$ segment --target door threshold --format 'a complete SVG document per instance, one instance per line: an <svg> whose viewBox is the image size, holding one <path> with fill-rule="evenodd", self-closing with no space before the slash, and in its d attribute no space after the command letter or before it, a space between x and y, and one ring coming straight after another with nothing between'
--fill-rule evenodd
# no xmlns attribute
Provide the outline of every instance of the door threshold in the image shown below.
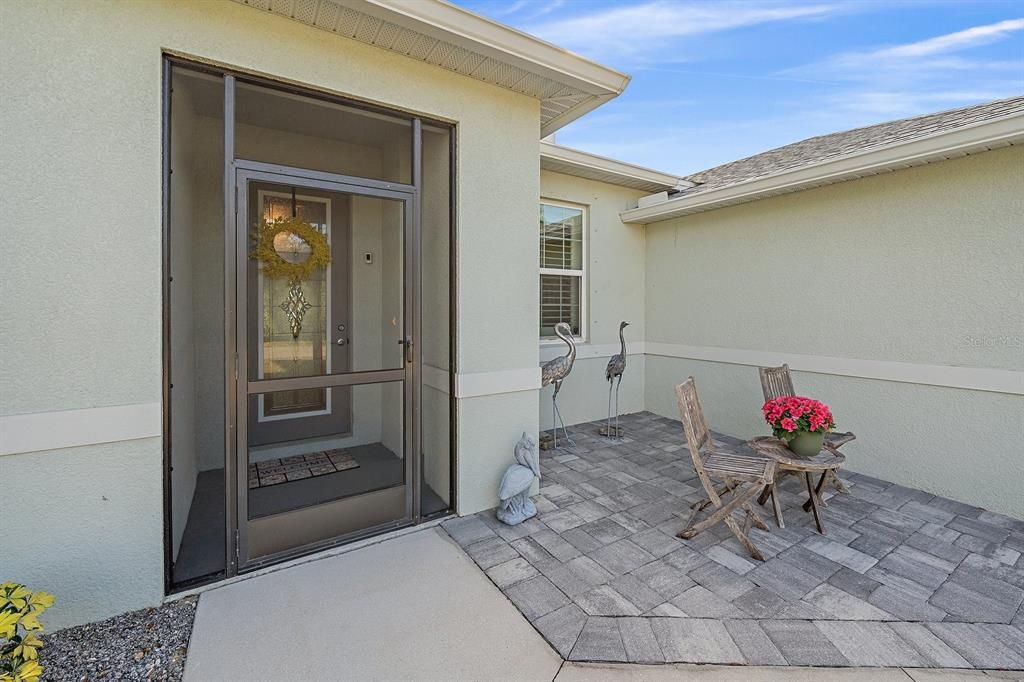
<svg viewBox="0 0 1024 682"><path fill-rule="evenodd" d="M344 554L392 539L437 527L443 522L456 516L453 511L417 525L412 525L333 547L261 568L249 572L164 596L162 603L167 603L231 585L242 581L305 564Z"/></svg>

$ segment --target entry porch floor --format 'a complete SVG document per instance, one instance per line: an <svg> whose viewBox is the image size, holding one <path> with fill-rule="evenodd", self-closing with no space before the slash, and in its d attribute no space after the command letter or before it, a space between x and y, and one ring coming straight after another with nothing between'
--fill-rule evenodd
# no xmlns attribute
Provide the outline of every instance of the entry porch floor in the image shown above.
<svg viewBox="0 0 1024 682"><path fill-rule="evenodd" d="M651 663L671 662L802 666L1024 669L1024 522L938 496L847 471L840 473L850 494L824 493L826 536L816 532L812 517L801 509L807 493L792 476L779 486L786 528L776 528L768 506L762 514L771 532L751 531L751 537L767 558L763 563L751 559L723 524L686 541L676 538L693 503L704 496L685 447L680 422L640 412L620 419L625 436L619 443L598 436L599 422L569 428L576 448L541 452L542 475L537 517L512 528L497 521L493 510L446 522L443 527L551 645L568 661ZM743 441L715 434L725 448L745 452Z"/></svg>

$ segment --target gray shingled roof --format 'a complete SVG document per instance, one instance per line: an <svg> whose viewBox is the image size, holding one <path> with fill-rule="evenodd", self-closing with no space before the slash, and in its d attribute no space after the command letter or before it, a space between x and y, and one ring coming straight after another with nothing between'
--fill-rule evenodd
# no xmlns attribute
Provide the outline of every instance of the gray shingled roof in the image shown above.
<svg viewBox="0 0 1024 682"><path fill-rule="evenodd" d="M936 133L949 131L1024 111L1024 95L977 105L964 107L811 138L728 163L690 175L685 177L699 186L679 192L675 197L687 196L790 170L796 169L851 154L925 137Z"/></svg>

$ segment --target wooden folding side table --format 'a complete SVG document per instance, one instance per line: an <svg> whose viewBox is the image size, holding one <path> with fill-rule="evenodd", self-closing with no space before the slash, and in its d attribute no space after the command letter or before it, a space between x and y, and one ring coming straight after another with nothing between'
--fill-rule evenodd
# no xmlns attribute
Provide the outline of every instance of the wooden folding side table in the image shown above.
<svg viewBox="0 0 1024 682"><path fill-rule="evenodd" d="M838 452L831 444L825 443L821 451L813 457L800 457L790 450L782 440L772 437L761 436L748 441L747 445L757 452L777 462L775 482L762 493L758 501L762 506L770 496L778 527L785 528L779 503L775 492L775 488L780 478L786 475L803 475L809 497L803 506L804 511L812 511L818 532L822 534L826 534L821 516L820 508L826 506L820 497L821 490L830 473L836 472L845 462L845 456ZM816 485L812 483L812 476L820 472L820 476Z"/></svg>

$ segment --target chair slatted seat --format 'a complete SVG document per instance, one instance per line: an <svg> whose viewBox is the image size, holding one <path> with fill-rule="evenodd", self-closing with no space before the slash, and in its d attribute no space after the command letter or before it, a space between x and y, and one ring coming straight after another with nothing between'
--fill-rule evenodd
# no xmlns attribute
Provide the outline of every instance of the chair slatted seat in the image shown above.
<svg viewBox="0 0 1024 682"><path fill-rule="evenodd" d="M764 557L747 535L752 525L763 530L769 530L750 502L772 484L775 474L775 462L763 457L725 452L717 450L705 420L692 376L675 388L688 449L696 472L708 497L691 506L692 512L683 530L677 536L688 540L718 523L724 523L754 558L763 562ZM731 515L737 511L746 511L742 528ZM714 508L709 516L699 522L695 522L700 512L710 506Z"/></svg>
<svg viewBox="0 0 1024 682"><path fill-rule="evenodd" d="M705 469L710 469L720 472L729 472L737 474L749 474L759 476L763 473L764 468L763 463L759 460L753 460L749 457L745 456L737 457L728 457L717 454L710 454L705 458L704 463Z"/></svg>

